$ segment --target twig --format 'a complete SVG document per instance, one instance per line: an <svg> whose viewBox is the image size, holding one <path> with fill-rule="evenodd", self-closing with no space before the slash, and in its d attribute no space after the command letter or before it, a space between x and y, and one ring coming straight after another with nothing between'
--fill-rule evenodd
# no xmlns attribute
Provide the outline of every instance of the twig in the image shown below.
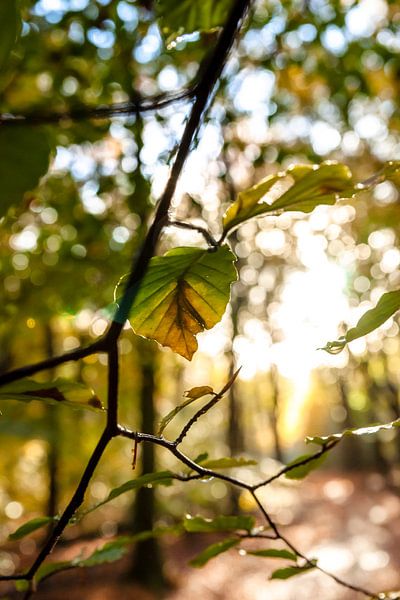
<svg viewBox="0 0 400 600"><path fill-rule="evenodd" d="M263 481L258 483L253 486L253 492L260 488L269 484L275 480L295 469L301 466L306 465L318 459L332 449L340 440L336 439L328 442L318 451L314 454L308 456L303 459L286 466L281 469L274 475Z"/></svg>
<svg viewBox="0 0 400 600"><path fill-rule="evenodd" d="M65 353L61 355L46 359L37 363L32 364L12 370L0 376L0 385L4 385L24 378L44 370L48 370L67 362L72 361L76 361L99 352L103 352L107 350L107 345L106 340L103 338L98 340L86 347L81 347Z"/></svg>
<svg viewBox="0 0 400 600"><path fill-rule="evenodd" d="M215 394L213 398L194 414L190 420L186 424L179 435L174 441L175 447L182 443L183 439L185 438L192 426L196 423L199 418L203 416L221 400L224 395L229 389L232 385L240 372L241 366L233 375L220 391L216 394Z"/></svg>
<svg viewBox="0 0 400 600"><path fill-rule="evenodd" d="M203 227L190 223L183 222L179 221L168 221L167 225L196 231L202 235L211 248L217 248L218 244L214 237L210 233L208 230Z"/></svg>
<svg viewBox="0 0 400 600"><path fill-rule="evenodd" d="M64 121L75 121L101 119L108 119L115 117L131 116L140 113L159 110L177 102L193 98L196 92L196 86L194 85L186 89L182 90L172 94L165 94L146 99L141 98L136 100L108 105L93 107L84 106L63 112L36 113L18 114L0 114L0 125L10 126L23 124L32 125L39 125L56 123Z"/></svg>

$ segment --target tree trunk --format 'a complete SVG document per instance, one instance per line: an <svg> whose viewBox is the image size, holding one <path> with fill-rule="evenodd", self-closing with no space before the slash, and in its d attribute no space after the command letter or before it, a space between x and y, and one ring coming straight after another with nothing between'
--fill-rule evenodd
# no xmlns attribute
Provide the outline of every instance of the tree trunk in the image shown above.
<svg viewBox="0 0 400 600"><path fill-rule="evenodd" d="M135 580L148 587L159 589L166 587L166 582L163 571L163 564L160 545L157 539L150 538L137 543L134 552L130 576ZM138 357L141 362L142 382L140 394L139 408L141 416L140 430L149 433L154 433L155 415L155 350L146 342L139 341ZM133 533L154 529L156 513L154 488L140 488L137 493L134 504L132 529ZM144 444L140 448L141 473L152 473L155 469L155 444Z"/></svg>
<svg viewBox="0 0 400 600"><path fill-rule="evenodd" d="M60 437L61 431L59 425L59 417L56 406L47 405L46 412L47 425L50 432L49 439L49 444L47 458L47 468L49 485L48 486L47 511L47 516L54 516L58 514L59 487L58 483L60 446ZM51 357L55 355L54 348L54 335L50 322L45 323L45 339L46 353L47 357ZM54 369L49 372L50 377L54 376Z"/></svg>

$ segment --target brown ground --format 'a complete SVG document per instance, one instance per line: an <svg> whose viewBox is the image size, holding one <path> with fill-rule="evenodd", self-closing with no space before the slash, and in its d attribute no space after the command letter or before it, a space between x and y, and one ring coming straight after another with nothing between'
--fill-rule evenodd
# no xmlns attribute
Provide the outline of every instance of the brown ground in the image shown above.
<svg viewBox="0 0 400 600"><path fill-rule="evenodd" d="M267 490L265 502L277 519L288 524L284 529L286 536L311 557L318 557L321 565L341 578L372 591L400 588L400 499L398 494L386 488L381 477L373 474L364 476L337 475L314 474L302 485L278 486ZM172 539L165 542L164 551L168 576L175 586L164 594L149 592L126 580L129 557L119 562L89 569L76 569L55 576L44 583L34 598L38 600L154 600L160 598L171 600L361 600L364 596L340 586L323 574L314 571L286 581L269 581L268 577L272 570L285 565L285 561L240 555L234 549L214 559L201 569L192 569L186 562L212 540L202 535L179 540ZM56 561L77 556L83 545L75 543L57 550L53 556ZM100 543L96 541L84 543L88 552ZM9 594L0 598L16 598L21 595Z"/></svg>

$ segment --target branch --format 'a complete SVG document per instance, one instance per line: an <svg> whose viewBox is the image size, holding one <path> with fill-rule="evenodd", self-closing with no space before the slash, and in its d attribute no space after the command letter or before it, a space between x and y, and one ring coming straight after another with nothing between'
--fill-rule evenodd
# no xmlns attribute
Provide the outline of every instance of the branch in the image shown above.
<svg viewBox="0 0 400 600"><path fill-rule="evenodd" d="M195 225L195 224L178 221L168 221L167 225L196 231L202 235L210 247L216 249L218 246L218 244L214 237L210 234L208 230L203 227Z"/></svg>
<svg viewBox="0 0 400 600"><path fill-rule="evenodd" d="M174 442L175 446L179 446L191 428L197 421L200 417L206 414L224 395L230 388L239 374L241 366L232 376L229 380L219 392L215 394L213 398L194 414L190 420L186 424L179 435Z"/></svg>
<svg viewBox="0 0 400 600"><path fill-rule="evenodd" d="M18 114L0 114L0 125L5 125L10 126L23 124L34 125L40 125L58 123L64 121L77 121L97 119L109 119L113 117L118 117L135 115L141 113L159 110L177 102L193 98L196 92L196 86L194 85L186 89L170 94L165 94L146 99L141 98L136 101L132 100L128 102L118 103L94 107L83 106L63 112L36 113Z"/></svg>
<svg viewBox="0 0 400 600"><path fill-rule="evenodd" d="M274 475L265 480L254 485L252 489L255 491L260 488L269 484L275 480L295 469L301 466L306 465L318 459L338 444L340 440L332 440L326 443L321 449L314 454L310 455L299 461L292 464L286 466L281 469Z"/></svg>
<svg viewBox="0 0 400 600"><path fill-rule="evenodd" d="M81 347L65 353L61 355L46 359L37 363L32 364L12 370L0 376L0 386L1 386L32 375L41 371L51 369L64 363L70 361L76 361L99 352L106 351L107 349L106 339L102 338L86 347Z"/></svg>
<svg viewBox="0 0 400 600"><path fill-rule="evenodd" d="M169 178L143 245L137 257L134 261L126 285L123 297L107 335L111 339L118 338L129 313L135 298L141 281L148 267L150 259L154 255L161 231L168 222L168 214L177 183L191 148L192 143L199 128L205 110L211 98L216 83L221 73L240 26L251 0L236 0L229 15L226 23L219 36L214 49L205 59L200 67L201 76L196 89L195 100L183 134Z"/></svg>

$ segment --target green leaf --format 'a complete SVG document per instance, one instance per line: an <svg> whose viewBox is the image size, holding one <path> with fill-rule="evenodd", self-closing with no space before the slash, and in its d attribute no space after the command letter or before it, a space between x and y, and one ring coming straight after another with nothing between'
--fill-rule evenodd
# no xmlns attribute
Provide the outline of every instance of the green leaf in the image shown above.
<svg viewBox="0 0 400 600"><path fill-rule="evenodd" d="M251 555L268 558L279 558L291 560L295 562L297 561L297 555L294 553L284 549L264 549L266 550L247 551L246 554Z"/></svg>
<svg viewBox="0 0 400 600"><path fill-rule="evenodd" d="M49 523L57 521L59 517L51 517L47 516L45 517L38 517L31 520L22 525L14 532L9 535L8 538L11 541L19 540L31 533L49 524Z"/></svg>
<svg viewBox="0 0 400 600"><path fill-rule="evenodd" d="M285 580L297 575L304 573L316 567L316 562L312 562L314 563L310 565L300 566L292 566L279 569L273 572L269 579L276 579Z"/></svg>
<svg viewBox="0 0 400 600"><path fill-rule="evenodd" d="M13 126L0 126L0 217L4 215L12 205L20 203L25 193L31 191L36 188L41 177L46 174L49 166L50 146L47 136L42 129L13 125ZM6 0L1 0L2 4Z"/></svg>
<svg viewBox="0 0 400 600"><path fill-rule="evenodd" d="M236 280L237 275L234 263L235 257L226 245L214 252L190 247L175 248L163 256L152 258L148 269L143 279L135 299L131 313L131 324L135 332L144 337L154 339L190 360L197 349L196 334L212 327L222 318L229 298L231 283Z"/></svg>
<svg viewBox="0 0 400 600"><path fill-rule="evenodd" d="M327 454L323 454L311 460L310 459L315 455L311 454L306 454L300 456L296 458L292 461L287 464L287 467L293 467L289 471L285 473L285 477L289 479L302 479L308 475L312 471L316 469L326 460ZM304 461L309 461L304 464L300 464Z"/></svg>
<svg viewBox="0 0 400 600"><path fill-rule="evenodd" d="M236 538L229 538L219 542L215 543L209 546L202 552L200 554L190 561L189 565L196 567L201 567L205 565L209 560L220 554L225 552L240 543L240 539Z"/></svg>
<svg viewBox="0 0 400 600"><path fill-rule="evenodd" d="M342 432L325 436L317 436L307 437L306 440L307 443L312 443L323 446L332 441L341 441L345 437L370 435L375 434L383 430L391 430L400 428L400 418L392 422L354 429L347 429Z"/></svg>
<svg viewBox="0 0 400 600"><path fill-rule="evenodd" d="M107 497L102 501L84 512L81 516L83 516L93 511L127 492L139 489L146 486L161 485L168 486L172 485L173 475L170 471L162 471L143 475L133 480L129 480L120 486L111 490Z"/></svg>
<svg viewBox="0 0 400 600"><path fill-rule="evenodd" d="M156 4L156 14L163 35L168 38L169 43L181 35L188 34L199 31L209 31L214 29L223 25L227 19L229 11L232 5L232 0L198 0L182 0L178 2L175 0L158 0Z"/></svg>
<svg viewBox="0 0 400 600"><path fill-rule="evenodd" d="M196 400L206 395L215 394L212 388L208 386L203 386L190 389L192 390L185 391L185 394L188 399L176 407L171 411L161 420L158 433L159 437L161 435L166 427L176 415L180 412L186 407Z"/></svg>
<svg viewBox="0 0 400 600"><path fill-rule="evenodd" d="M21 20L17 4L17 0L0 0L0 70L2 70L7 64L9 56L19 35L21 27Z"/></svg>
<svg viewBox="0 0 400 600"><path fill-rule="evenodd" d="M231 457L225 457L218 459L213 459L205 460L201 462L201 466L210 469L222 469L239 467L256 465L257 461L251 459L247 459L243 457L239 457L235 458Z"/></svg>
<svg viewBox="0 0 400 600"><path fill-rule="evenodd" d="M61 571L70 569L79 565L74 562L74 560L70 561L63 561L51 563L42 564L36 573L35 578L36 584L43 580Z"/></svg>
<svg viewBox="0 0 400 600"><path fill-rule="evenodd" d="M124 539L116 539L116 540L108 542L102 547L97 549L87 558L78 562L77 566L82 567L90 567L98 565L117 561L125 555L128 549L128 542Z"/></svg>
<svg viewBox="0 0 400 600"><path fill-rule="evenodd" d="M333 342L329 342L322 349L333 355L341 351L347 343L364 336L373 331L384 323L388 319L400 309L400 290L389 292L382 295L375 307L369 310L360 318L355 327L348 330L345 336Z"/></svg>
<svg viewBox="0 0 400 600"><path fill-rule="evenodd" d="M234 516L226 516L220 515L212 519L201 517L203 516L194 516L187 515L182 523L185 530L192 533L205 532L219 532L237 530L242 530L249 531L254 527L255 521L254 517L248 515Z"/></svg>
<svg viewBox="0 0 400 600"><path fill-rule="evenodd" d="M60 378L50 382L38 382L27 379L23 379L0 387L0 400L15 400L29 402L33 400L44 401L53 404L65 404L77 408L84 408L98 410L104 410L100 401L92 389L83 384L68 381Z"/></svg>
<svg viewBox="0 0 400 600"><path fill-rule="evenodd" d="M29 588L30 583L28 580L22 579L14 582L16 591L20 592L24 592L28 590Z"/></svg>
<svg viewBox="0 0 400 600"><path fill-rule="evenodd" d="M243 222L254 217L278 211L295 211L310 212L317 206L321 204L334 204L337 198L351 196L355 190L351 182L352 176L348 167L342 164L329 162L318 165L295 165L283 172L269 176L251 188L238 194L238 198L228 209L223 218L223 225L225 234Z"/></svg>

